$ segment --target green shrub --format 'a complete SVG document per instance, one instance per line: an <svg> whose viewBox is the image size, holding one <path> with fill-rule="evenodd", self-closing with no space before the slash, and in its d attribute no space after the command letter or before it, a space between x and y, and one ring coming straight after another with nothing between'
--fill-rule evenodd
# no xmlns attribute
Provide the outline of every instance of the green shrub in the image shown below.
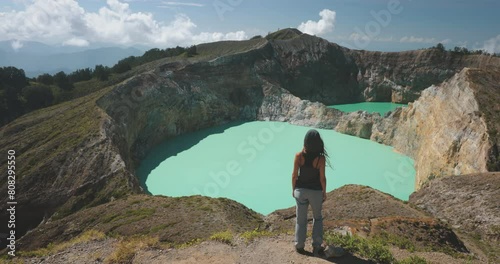
<svg viewBox="0 0 500 264"><path fill-rule="evenodd" d="M399 264L425 264L428 262L425 259L417 256L412 256L410 257L397 262Z"/></svg>
<svg viewBox="0 0 500 264"><path fill-rule="evenodd" d="M375 239L364 239L360 237L356 236L344 236L335 233L325 234L325 241L329 244L333 244L339 246L343 248L347 251L353 254L357 254L370 260L379 263L396 263L396 261L386 245L379 240Z"/></svg>
<svg viewBox="0 0 500 264"><path fill-rule="evenodd" d="M211 240L213 240L224 243L228 244L232 244L233 236L232 232L228 230L227 231L215 233L211 236L210 237Z"/></svg>

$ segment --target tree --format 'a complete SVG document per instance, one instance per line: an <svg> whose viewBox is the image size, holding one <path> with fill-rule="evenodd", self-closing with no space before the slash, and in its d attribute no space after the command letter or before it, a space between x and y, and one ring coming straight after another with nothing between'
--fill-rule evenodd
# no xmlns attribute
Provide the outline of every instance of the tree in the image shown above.
<svg viewBox="0 0 500 264"><path fill-rule="evenodd" d="M9 86L16 89L19 89L19 91L23 88L28 85L28 79L26 78L24 70L15 68L16 67L1 67L0 70L0 84L4 84L4 86Z"/></svg>
<svg viewBox="0 0 500 264"><path fill-rule="evenodd" d="M50 85L54 84L54 79L52 75L45 73L46 74L39 75L36 80L38 82L46 85Z"/></svg>
<svg viewBox="0 0 500 264"><path fill-rule="evenodd" d="M1 109L0 119L1 125L11 121L19 116L24 113L21 94L23 88L28 85L28 80L25 75L24 70L13 67L0 67L0 111Z"/></svg>
<svg viewBox="0 0 500 264"><path fill-rule="evenodd" d="M70 82L73 83L84 81L86 81L92 79L92 70L89 68L85 68L83 69L79 69L69 74L68 77Z"/></svg>
<svg viewBox="0 0 500 264"><path fill-rule="evenodd" d="M188 57L191 57L197 55L197 50L196 45L193 45L189 47L186 51Z"/></svg>
<svg viewBox="0 0 500 264"><path fill-rule="evenodd" d="M53 103L54 98L52 90L48 86L44 85L36 85L34 86L28 86L24 88L22 94L25 100L25 108L27 111L31 111L45 107L49 106Z"/></svg>
<svg viewBox="0 0 500 264"><path fill-rule="evenodd" d="M458 46L454 47L453 52L460 54L462 54L467 55L472 53L465 47L456 47Z"/></svg>
<svg viewBox="0 0 500 264"><path fill-rule="evenodd" d="M119 74L131 70L131 64L130 62L136 57L131 56L131 57L124 59L121 60L116 64L112 67L112 71Z"/></svg>
<svg viewBox="0 0 500 264"><path fill-rule="evenodd" d="M67 90L68 91L73 89L74 88L72 83L70 81L66 74L62 71L60 71L54 75L54 81L57 86L63 90Z"/></svg>
<svg viewBox="0 0 500 264"><path fill-rule="evenodd" d="M434 47L440 51L444 52L445 50L445 48L443 44L441 43L439 43Z"/></svg>
<svg viewBox="0 0 500 264"><path fill-rule="evenodd" d="M263 38L261 35L257 35L251 38L249 39L251 40Z"/></svg>
<svg viewBox="0 0 500 264"><path fill-rule="evenodd" d="M104 81L108 80L110 74L110 70L109 68L102 65L96 65L93 72L93 77L99 79L100 81Z"/></svg>

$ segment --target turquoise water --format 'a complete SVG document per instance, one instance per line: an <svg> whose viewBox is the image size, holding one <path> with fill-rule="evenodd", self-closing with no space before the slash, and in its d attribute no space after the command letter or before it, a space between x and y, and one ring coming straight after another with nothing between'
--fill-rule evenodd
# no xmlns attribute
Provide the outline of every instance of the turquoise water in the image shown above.
<svg viewBox="0 0 500 264"><path fill-rule="evenodd" d="M292 197L291 182L294 154L302 149L304 135L311 128L291 125L287 123L255 121L257 122L239 123L204 130L180 136L166 142L153 149L143 161L137 171L138 176L151 194L177 197L199 194L214 197L225 197L235 200L260 213L267 214L275 210L295 206L295 201ZM327 168L326 172L328 192L347 184L358 184L367 185L407 201L414 188L415 173L412 159L395 152L392 148L367 140L342 134L329 130L318 129L324 140L333 168Z"/></svg>
<svg viewBox="0 0 500 264"><path fill-rule="evenodd" d="M400 104L381 102L365 102L361 103L351 104L333 105L328 107L333 108L340 110L344 112L355 112L359 110L364 111L368 111L366 112L373 113L378 112L382 116L384 116L386 112L392 111L399 107L404 107L408 106L404 104Z"/></svg>

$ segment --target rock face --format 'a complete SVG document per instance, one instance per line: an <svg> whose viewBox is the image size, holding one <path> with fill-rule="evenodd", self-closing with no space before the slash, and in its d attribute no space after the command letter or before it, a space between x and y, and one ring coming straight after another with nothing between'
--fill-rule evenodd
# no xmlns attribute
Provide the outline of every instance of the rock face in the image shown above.
<svg viewBox="0 0 500 264"><path fill-rule="evenodd" d="M453 176L436 179L422 187L422 189L410 196L410 203L414 204L418 207L428 212L438 218L448 222L458 229L478 234L484 239L488 239L492 241L500 241L500 173L486 173L484 174L477 174Z"/></svg>
<svg viewBox="0 0 500 264"><path fill-rule="evenodd" d="M340 132L367 138L384 144L393 146L397 150L415 159L416 177L416 186L418 190L428 179L449 175L456 175L499 170L497 166L498 158L498 137L496 133L499 119L498 104L490 102L500 100L500 87L496 81L500 72L483 70L464 69L449 80L438 86L432 86L422 92L422 96L416 101L405 108L400 108L391 113L388 117L384 118L377 114L371 115L364 112L352 113L341 118L335 129ZM488 93L488 101L481 94Z"/></svg>
<svg viewBox="0 0 500 264"><path fill-rule="evenodd" d="M359 86L363 92L364 101L378 101L402 103L412 102L420 96L420 92L432 85L436 85L451 77L455 74L461 71L464 67L488 69L489 68L494 68L498 69L500 64L500 58L478 55L464 55L443 51L436 49L427 49L414 51L396 52L349 51L345 52L352 56L359 70L358 79Z"/></svg>
<svg viewBox="0 0 500 264"><path fill-rule="evenodd" d="M487 122L479 108L480 103L477 99L469 77L471 71L467 69L456 75L448 81L439 86L433 86L425 90L417 101L408 107L397 112L374 127L373 139L382 143L392 145L398 150L414 158L416 170L416 187L420 187L428 178L450 175L457 175L488 171L487 165L490 151L494 150L490 137L488 130L488 125L494 125Z"/></svg>
<svg viewBox="0 0 500 264"><path fill-rule="evenodd" d="M62 217L83 208L97 205L126 194L140 191L132 169L123 162L123 155L116 140L113 123L105 113L95 105L95 99L107 91L101 92L47 109L43 109L17 119L0 130L0 148L5 154L9 148L16 151L16 180L14 197L16 202L16 237L18 238L28 230L51 217ZM6 213L7 195L1 195L2 211L0 220L7 223L9 217ZM0 177L0 185L7 191L7 177ZM2 170L7 171L5 157L1 157ZM0 233L8 233L7 225L2 225Z"/></svg>

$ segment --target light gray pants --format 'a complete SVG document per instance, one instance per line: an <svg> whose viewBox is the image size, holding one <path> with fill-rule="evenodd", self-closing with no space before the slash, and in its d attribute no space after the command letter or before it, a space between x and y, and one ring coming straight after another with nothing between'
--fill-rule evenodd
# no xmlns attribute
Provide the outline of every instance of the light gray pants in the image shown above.
<svg viewBox="0 0 500 264"><path fill-rule="evenodd" d="M306 237L307 231L307 219L308 207L310 203L313 213L312 247L320 247L323 241L323 227L322 210L323 196L321 190L313 190L301 188L296 188L294 191L294 196L296 200L296 216L295 239L295 248L304 248L305 244Z"/></svg>

